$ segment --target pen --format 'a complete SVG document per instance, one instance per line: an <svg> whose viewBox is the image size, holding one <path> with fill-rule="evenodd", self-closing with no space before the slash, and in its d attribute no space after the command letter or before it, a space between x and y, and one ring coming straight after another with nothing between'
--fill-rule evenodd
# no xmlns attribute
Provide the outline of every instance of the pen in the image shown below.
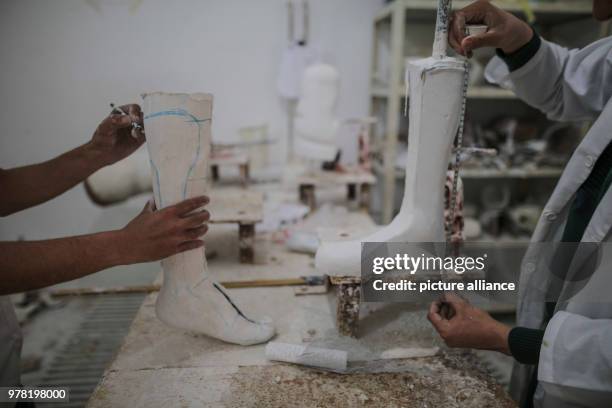
<svg viewBox="0 0 612 408"><path fill-rule="evenodd" d="M114 103L110 103L110 105L112 109L111 114L113 113L117 113L122 115L123 116L127 116L128 114L121 107L117 107ZM131 125L133 129L137 129L144 133L144 131L143 127L139 124L135 122L132 122ZM137 138L137 135L133 132L131 133L134 138Z"/></svg>

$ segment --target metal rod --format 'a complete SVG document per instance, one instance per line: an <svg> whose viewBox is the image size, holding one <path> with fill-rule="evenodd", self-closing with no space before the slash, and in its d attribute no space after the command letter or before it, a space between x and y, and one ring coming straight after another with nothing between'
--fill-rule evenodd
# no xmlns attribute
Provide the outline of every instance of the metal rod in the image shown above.
<svg viewBox="0 0 612 408"><path fill-rule="evenodd" d="M452 0L438 0L437 16L435 30L435 35L432 56L437 59L441 59L447 56L446 50L448 45L448 31L450 16L452 5Z"/></svg>

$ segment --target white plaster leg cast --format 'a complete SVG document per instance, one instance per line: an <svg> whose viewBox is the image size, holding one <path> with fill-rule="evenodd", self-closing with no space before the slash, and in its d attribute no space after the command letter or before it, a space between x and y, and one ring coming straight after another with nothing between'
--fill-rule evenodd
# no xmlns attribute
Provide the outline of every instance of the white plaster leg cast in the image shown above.
<svg viewBox="0 0 612 408"><path fill-rule="evenodd" d="M446 173L454 138L458 127L462 94L464 63L458 59L445 57L440 59L430 58L419 60L408 64L409 88L409 136L404 195L400 211L390 224L373 234L354 241L323 242L316 253L316 267L319 272L337 276L360 275L360 258L361 242L445 242L443 210L444 206L444 189Z"/></svg>
<svg viewBox="0 0 612 408"><path fill-rule="evenodd" d="M319 63L309 66L304 72L301 85L302 95L297 106L297 111L295 123L295 154L306 159L320 161L330 161L334 159L338 150L336 139L340 123L335 114L335 110L339 87L339 74L333 66L327 64Z"/></svg>
<svg viewBox="0 0 612 408"><path fill-rule="evenodd" d="M176 94L152 93L143 96L146 134L153 178L153 187L157 208L161 209L191 197L206 194L209 186L209 161L211 145L210 129L213 97L208 94ZM197 333L201 333L227 342L245 345L255 344L267 341L274 335L274 327L268 323L255 321L249 318L238 308L219 284L211 280L203 247L169 257L161 261L164 273L163 285L157 298L156 311L159 319L171 326Z"/></svg>

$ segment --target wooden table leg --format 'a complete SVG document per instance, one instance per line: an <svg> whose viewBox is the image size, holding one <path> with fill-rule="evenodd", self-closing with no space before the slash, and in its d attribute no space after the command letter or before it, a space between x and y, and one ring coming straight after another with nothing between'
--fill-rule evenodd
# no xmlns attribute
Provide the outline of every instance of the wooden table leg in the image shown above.
<svg viewBox="0 0 612 408"><path fill-rule="evenodd" d="M238 167L240 167L240 173L241 183L243 187L247 187L249 180L249 165L248 163L246 164L242 164Z"/></svg>
<svg viewBox="0 0 612 408"><path fill-rule="evenodd" d="M361 290L360 284L356 283L347 283L337 285L337 313L336 317L338 330L341 335L349 336L355 338L357 337L357 333L359 317Z"/></svg>
<svg viewBox="0 0 612 408"><path fill-rule="evenodd" d="M316 206L315 195L315 186L311 184L300 184L299 187L299 198L301 202L309 207L312 212Z"/></svg>
<svg viewBox="0 0 612 408"><path fill-rule="evenodd" d="M255 224L244 224L240 223L239 226L239 241L240 263L254 263L255 229Z"/></svg>
<svg viewBox="0 0 612 408"><path fill-rule="evenodd" d="M218 181L219 179L219 166L217 165L212 165L211 168L211 172L212 180L214 181Z"/></svg>
<svg viewBox="0 0 612 408"><path fill-rule="evenodd" d="M371 198L370 193L370 188L371 188L370 184L364 183L365 184L361 184L360 193L360 207L364 210L369 211L370 207L370 202Z"/></svg>
<svg viewBox="0 0 612 408"><path fill-rule="evenodd" d="M356 184L350 183L351 184L347 184L347 198L349 201L353 201L356 199L357 195L357 188Z"/></svg>

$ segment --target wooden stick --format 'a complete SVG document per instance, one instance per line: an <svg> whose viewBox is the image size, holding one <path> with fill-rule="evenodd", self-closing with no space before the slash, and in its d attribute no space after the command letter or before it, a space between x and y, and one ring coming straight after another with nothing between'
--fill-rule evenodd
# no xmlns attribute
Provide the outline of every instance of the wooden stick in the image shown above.
<svg viewBox="0 0 612 408"><path fill-rule="evenodd" d="M129 286L110 288L75 288L55 289L50 291L52 296L78 296L87 295L110 294L141 293L149 293L159 291L162 285L153 284L151 285L145 285ZM282 278L280 279L266 279L254 280L236 281L220 282L226 289L239 288L272 287L289 286L309 285L307 278Z"/></svg>

